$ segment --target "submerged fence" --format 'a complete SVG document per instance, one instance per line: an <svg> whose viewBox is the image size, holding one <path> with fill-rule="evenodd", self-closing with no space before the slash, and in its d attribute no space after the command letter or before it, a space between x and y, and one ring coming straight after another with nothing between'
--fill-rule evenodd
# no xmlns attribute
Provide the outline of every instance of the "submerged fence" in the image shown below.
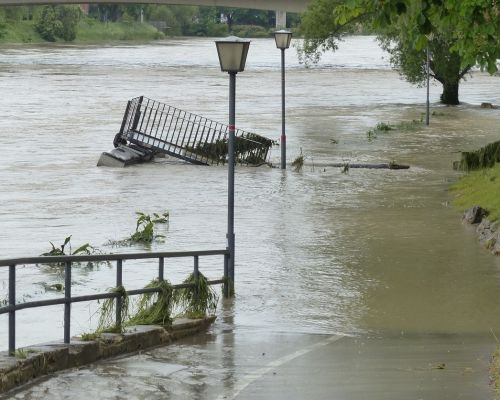
<svg viewBox="0 0 500 400"><path fill-rule="evenodd" d="M128 102L118 137L122 141L128 141L140 146L184 160L197 165L224 164L227 159L229 126L142 96L133 99ZM256 134L237 129L235 133L235 157L237 163L249 165L260 165L267 162L270 150L274 144L272 140Z"/></svg>
<svg viewBox="0 0 500 400"><path fill-rule="evenodd" d="M116 287L123 287L123 260L158 259L158 273L157 277L159 281L164 281L165 259L193 257L193 272L195 283L173 285L173 289L195 287L199 274L199 258L219 255L224 257L224 274L223 279L207 281L209 285L223 284L223 291L224 297L229 297L228 267L229 250L219 250L196 251L186 252L164 252L142 253L98 255L67 256L46 256L0 260L0 267L9 267L9 282L8 305L0 308L0 314L8 314L8 349L10 355L14 355L16 348L16 312L25 309L59 305L64 305L64 343L70 343L71 331L71 304L73 303L116 298L116 311L115 322L117 326L122 326L121 313L122 303L125 296L138 295L148 293L160 292L161 288L148 288L126 291L125 293L113 292L79 296L72 296L71 292L72 284L72 265L84 262L107 262L116 261ZM64 297L59 298L19 303L16 302L16 268L19 266L44 264L55 263L64 265Z"/></svg>

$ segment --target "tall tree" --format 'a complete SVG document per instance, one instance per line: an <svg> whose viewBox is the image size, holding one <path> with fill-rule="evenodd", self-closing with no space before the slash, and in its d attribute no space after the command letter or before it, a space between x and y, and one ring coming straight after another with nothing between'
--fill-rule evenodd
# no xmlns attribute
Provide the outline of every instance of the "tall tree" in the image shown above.
<svg viewBox="0 0 500 400"><path fill-rule="evenodd" d="M418 84L424 83L425 71L426 48L428 45L432 55L431 68L433 77L443 85L442 102L446 104L458 104L459 83L471 68L477 62L491 73L496 71L496 59L500 55L499 40L500 26L499 9L494 0L349 0L314 0L303 17L301 25L305 38L302 50L306 60L317 61L323 51L336 50L338 41L342 36L362 25L377 34L382 47L390 53L392 65L410 82Z"/></svg>

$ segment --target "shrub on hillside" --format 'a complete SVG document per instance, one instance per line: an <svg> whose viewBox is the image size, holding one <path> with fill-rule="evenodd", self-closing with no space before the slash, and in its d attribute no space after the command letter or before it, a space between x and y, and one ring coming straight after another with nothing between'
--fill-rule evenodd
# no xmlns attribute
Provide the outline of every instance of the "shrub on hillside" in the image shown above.
<svg viewBox="0 0 500 400"><path fill-rule="evenodd" d="M35 29L40 35L44 39L48 41L53 42L59 38L65 41L73 41L76 37L76 31L81 12L78 6L72 6L61 5L57 6L46 6L42 7L39 13L35 17Z"/></svg>

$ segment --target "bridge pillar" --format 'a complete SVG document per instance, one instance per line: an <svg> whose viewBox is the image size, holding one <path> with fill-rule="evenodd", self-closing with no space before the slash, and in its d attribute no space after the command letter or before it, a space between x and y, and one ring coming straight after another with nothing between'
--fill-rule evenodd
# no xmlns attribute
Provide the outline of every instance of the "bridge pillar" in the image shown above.
<svg viewBox="0 0 500 400"><path fill-rule="evenodd" d="M278 10L276 12L276 28L279 29L286 28L286 11Z"/></svg>

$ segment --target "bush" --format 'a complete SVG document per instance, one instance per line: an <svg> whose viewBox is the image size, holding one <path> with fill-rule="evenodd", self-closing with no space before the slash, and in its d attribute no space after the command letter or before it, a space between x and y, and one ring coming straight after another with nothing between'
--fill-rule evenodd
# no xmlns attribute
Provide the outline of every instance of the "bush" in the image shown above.
<svg viewBox="0 0 500 400"><path fill-rule="evenodd" d="M68 42L73 41L76 39L77 26L80 18L81 12L80 8L76 6L56 6L56 13L60 22L61 22L60 29L57 33L57 36Z"/></svg>
<svg viewBox="0 0 500 400"><path fill-rule="evenodd" d="M62 29L62 22L58 20L54 6L44 6L41 11L36 17L35 22L35 29L40 35L44 39L50 42L55 42L57 37L57 33Z"/></svg>
<svg viewBox="0 0 500 400"><path fill-rule="evenodd" d="M270 32L265 28L260 26L254 25L233 25L232 29L232 33L236 36L250 38L266 38L271 36Z"/></svg>
<svg viewBox="0 0 500 400"><path fill-rule="evenodd" d="M44 6L35 18L35 29L40 35L44 39L51 42L55 42L59 37L65 41L73 41L76 37L76 31L81 12L78 6Z"/></svg>

